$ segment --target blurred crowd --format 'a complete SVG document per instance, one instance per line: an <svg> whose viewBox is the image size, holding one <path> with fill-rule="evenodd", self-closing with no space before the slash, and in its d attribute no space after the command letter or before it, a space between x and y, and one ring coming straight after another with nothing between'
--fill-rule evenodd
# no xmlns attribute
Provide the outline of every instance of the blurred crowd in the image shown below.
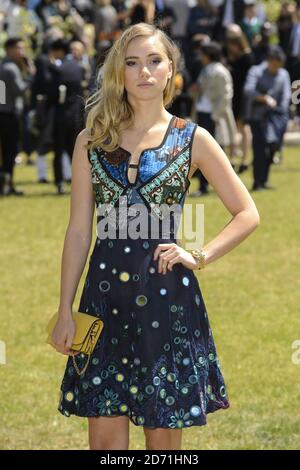
<svg viewBox="0 0 300 470"><path fill-rule="evenodd" d="M270 168L281 148L289 119L300 119L299 106L292 101L292 84L300 78L300 1L281 2L277 18L270 21L263 2L252 0L78 0L0 0L0 194L4 196L25 194L14 185L14 166L20 162L36 166L37 182L41 184L55 183L57 195L64 194L71 179L70 165L76 136L85 127L84 108L85 99L101 84L101 67L107 51L127 26L141 22L151 23L166 31L177 44L182 52L176 79L176 95L168 111L179 116L192 119L211 133L226 152L235 171L239 174L251 168L253 176L252 190L272 189L269 180ZM195 175L199 181L199 187L191 196L208 195L210 185L199 169ZM47 155L50 151L53 156L53 168L49 169Z"/></svg>

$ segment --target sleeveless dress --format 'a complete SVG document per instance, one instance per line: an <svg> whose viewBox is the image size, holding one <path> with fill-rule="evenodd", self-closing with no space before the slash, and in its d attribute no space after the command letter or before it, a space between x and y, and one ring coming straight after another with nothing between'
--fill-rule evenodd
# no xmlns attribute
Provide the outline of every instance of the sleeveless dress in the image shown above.
<svg viewBox="0 0 300 470"><path fill-rule="evenodd" d="M68 357L61 385L58 411L65 416L75 415L83 417L114 416L127 415L133 424L153 428L181 428L206 424L206 415L220 409L225 409L230 406L205 305L197 278L193 271L178 263L164 274L158 272L158 260L153 259L154 251L158 243L176 243L176 232L172 224L167 235L161 227L164 216L163 207L174 203L182 208L190 183L188 177L191 164L191 147L197 123L173 115L159 147L144 149L140 155L134 182L128 176L131 153L119 146L114 152L107 152L99 147L88 152L97 216L97 236L90 259L78 310L103 319L104 326L84 374L80 376L75 370L72 357ZM138 204L147 211L149 219L159 221L159 231L156 239L149 236L149 227L144 228L143 237L135 238L110 237L104 238L101 234L101 222L109 220L112 209L120 213L122 197L127 201L127 205ZM135 223L135 215L118 218L117 233L121 234L121 229ZM87 359L86 354L77 354L75 360L78 368L82 369Z"/></svg>

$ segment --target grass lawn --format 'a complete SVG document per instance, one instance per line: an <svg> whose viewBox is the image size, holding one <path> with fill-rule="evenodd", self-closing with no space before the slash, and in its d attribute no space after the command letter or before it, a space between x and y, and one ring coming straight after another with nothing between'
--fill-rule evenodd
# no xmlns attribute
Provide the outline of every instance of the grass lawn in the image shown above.
<svg viewBox="0 0 300 470"><path fill-rule="evenodd" d="M300 233L298 218L300 211L300 167L299 148L285 148L283 163L272 167L270 181L277 190L252 193L261 217L261 224L254 233L235 249L206 268L198 277L207 309L228 391L231 408L208 415L207 426L187 428L183 431L183 449L285 449L300 448L300 365L294 365L291 360L293 340L300 339L299 301L300 282L299 269L300 249L299 245ZM57 197L53 185L37 185L35 167L20 165L16 169L16 183L28 194L25 198L12 197L0 199L1 247L0 257L1 299L0 340L5 341L7 350L7 365L0 365L0 449L88 449L87 419L72 416L68 419L56 411L60 384L67 357L58 354L45 343L45 324L58 307L61 253L69 214L69 195ZM212 193L201 200L205 205L205 243L216 235L231 217L216 194ZM130 423L130 449L144 449L143 428ZM252 179L250 170L241 176L247 187L251 187ZM80 282L74 307L77 308L87 266ZM197 180L193 180L191 190L195 189Z"/></svg>

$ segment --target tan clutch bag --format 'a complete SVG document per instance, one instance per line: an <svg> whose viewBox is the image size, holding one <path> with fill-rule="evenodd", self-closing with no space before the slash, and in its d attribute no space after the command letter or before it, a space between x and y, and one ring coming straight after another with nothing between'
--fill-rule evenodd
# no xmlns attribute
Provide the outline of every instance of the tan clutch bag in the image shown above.
<svg viewBox="0 0 300 470"><path fill-rule="evenodd" d="M73 360L74 366L78 374L82 375L85 371L88 365L90 357L99 338L102 330L104 326L104 322L100 319L94 316L85 313L77 312L73 312L72 315L76 325L76 330L71 349L88 355L88 359L82 371L79 371L78 367L75 361L75 357L73 356ZM55 347L52 341L52 333L58 318L58 313L55 313L51 318L47 326L47 330L48 334L47 343L54 347Z"/></svg>

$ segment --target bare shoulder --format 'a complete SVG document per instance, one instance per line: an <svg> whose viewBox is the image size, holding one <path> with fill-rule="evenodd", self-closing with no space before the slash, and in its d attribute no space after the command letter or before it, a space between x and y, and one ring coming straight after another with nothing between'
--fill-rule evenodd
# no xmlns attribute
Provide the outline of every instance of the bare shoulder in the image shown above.
<svg viewBox="0 0 300 470"><path fill-rule="evenodd" d="M192 150L191 163L195 168L199 168L207 180L212 186L228 210L234 215L244 209L251 209L258 219L258 213L254 202L245 185L236 173L231 164L228 157L219 144L209 132L198 125L194 135L192 146Z"/></svg>
<svg viewBox="0 0 300 470"><path fill-rule="evenodd" d="M89 132L85 127L77 136L77 140L79 144L85 147L87 145L90 138L90 136Z"/></svg>
<svg viewBox="0 0 300 470"><path fill-rule="evenodd" d="M207 159L209 155L215 154L220 154L224 157L226 156L221 147L210 133L204 128L198 125L197 124L194 134L191 152L192 154L192 165L196 168L201 168L201 167Z"/></svg>
<svg viewBox="0 0 300 470"><path fill-rule="evenodd" d="M213 184L217 175L227 174L232 179L236 181L237 176L226 154L214 137L205 129L198 125L194 133L194 134L191 153L191 158L192 166L200 169L203 173L208 175L208 180L213 179L212 185Z"/></svg>
<svg viewBox="0 0 300 470"><path fill-rule="evenodd" d="M94 196L91 178L91 171L88 156L88 152L85 146L88 142L89 138L88 132L84 129L77 135L72 160L72 173L71 196L71 223L85 236L90 236L94 205Z"/></svg>
<svg viewBox="0 0 300 470"><path fill-rule="evenodd" d="M90 139L89 131L85 128L78 134L75 143L73 157L74 163L85 167L87 170L89 167L89 157L88 152L87 145Z"/></svg>

